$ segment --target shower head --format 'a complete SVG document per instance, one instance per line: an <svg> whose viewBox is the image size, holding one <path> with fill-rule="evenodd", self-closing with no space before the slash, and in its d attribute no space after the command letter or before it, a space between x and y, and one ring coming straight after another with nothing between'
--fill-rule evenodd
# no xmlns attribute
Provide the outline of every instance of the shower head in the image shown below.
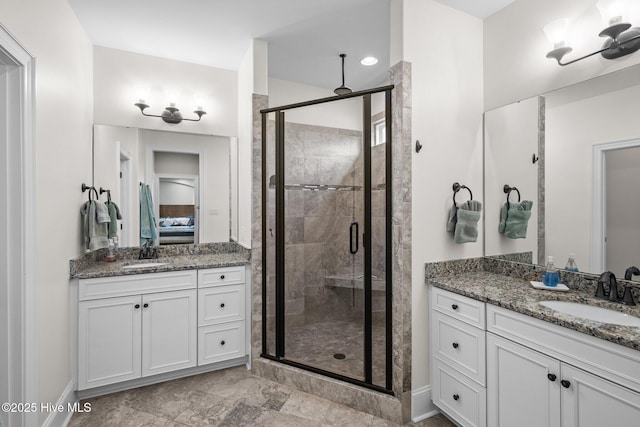
<svg viewBox="0 0 640 427"><path fill-rule="evenodd" d="M335 95L343 95L351 93L352 91L350 88L345 86L344 65L346 54L342 53L340 55L342 62L342 85L334 90Z"/></svg>

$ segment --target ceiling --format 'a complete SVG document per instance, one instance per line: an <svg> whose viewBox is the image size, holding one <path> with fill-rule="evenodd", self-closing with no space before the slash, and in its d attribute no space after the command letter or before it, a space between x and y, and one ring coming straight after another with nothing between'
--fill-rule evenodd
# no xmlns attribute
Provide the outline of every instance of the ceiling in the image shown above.
<svg viewBox="0 0 640 427"><path fill-rule="evenodd" d="M389 65L389 0L134 0L68 0L92 41L96 45L225 69L237 70L252 39L267 40L269 48L269 76L325 88L335 88L341 84L340 53L347 53L345 69L346 85L355 90L365 89L384 83ZM436 0L442 3L482 18L509 4L514 0ZM368 67L362 66L359 61L366 56L376 56L379 60L378 64Z"/></svg>

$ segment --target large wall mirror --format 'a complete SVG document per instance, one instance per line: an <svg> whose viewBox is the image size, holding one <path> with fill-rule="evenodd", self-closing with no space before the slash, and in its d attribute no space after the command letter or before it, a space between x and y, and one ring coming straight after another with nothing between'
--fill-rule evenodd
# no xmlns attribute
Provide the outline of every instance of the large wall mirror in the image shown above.
<svg viewBox="0 0 640 427"><path fill-rule="evenodd" d="M597 274L609 270L621 278L628 267L640 264L640 66L635 66L490 111L485 113L485 255L499 255L521 251L532 251L534 262L542 263L545 255L553 255L559 268L564 267L570 253L574 253L579 270ZM523 239L510 239L498 232L499 211L506 199L503 184L519 187L522 199L533 200L534 212L529 221L527 237ZM517 195L512 193L511 200L517 200Z"/></svg>
<svg viewBox="0 0 640 427"><path fill-rule="evenodd" d="M118 236L120 246L138 246L140 242L140 200L139 185L149 185L152 195L154 215L156 219L158 239L155 243L159 245L237 241L237 138L163 131L103 125L94 125L94 151L93 156L94 186L110 190L111 199L119 206L122 215L121 226Z"/></svg>

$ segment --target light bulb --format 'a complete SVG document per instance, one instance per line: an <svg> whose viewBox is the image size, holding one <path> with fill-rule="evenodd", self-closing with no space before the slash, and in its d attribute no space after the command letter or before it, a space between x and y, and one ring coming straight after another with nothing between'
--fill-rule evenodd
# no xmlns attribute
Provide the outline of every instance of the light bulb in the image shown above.
<svg viewBox="0 0 640 427"><path fill-rule="evenodd" d="M568 27L569 20L565 18L552 22L544 27L543 31L544 31L546 35L553 45L555 49L566 46Z"/></svg>
<svg viewBox="0 0 640 427"><path fill-rule="evenodd" d="M609 26L622 23L626 15L626 6L623 1L619 0L601 0L597 2L597 6L607 26Z"/></svg>

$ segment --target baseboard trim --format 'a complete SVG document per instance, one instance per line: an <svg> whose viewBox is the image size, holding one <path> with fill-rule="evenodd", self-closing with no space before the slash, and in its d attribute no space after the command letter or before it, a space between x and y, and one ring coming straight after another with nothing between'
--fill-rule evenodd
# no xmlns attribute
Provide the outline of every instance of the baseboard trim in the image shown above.
<svg viewBox="0 0 640 427"><path fill-rule="evenodd" d="M411 417L413 422L418 422L438 414L440 412L437 407L433 403L431 397L431 388L429 385L416 389L411 392Z"/></svg>
<svg viewBox="0 0 640 427"><path fill-rule="evenodd" d="M55 408L51 408L48 416L42 425L42 427L65 427L69 422L73 414L73 410L74 406L77 402L74 391L74 385L73 381L70 381L63 391L55 405ZM63 408L59 412L57 408Z"/></svg>

